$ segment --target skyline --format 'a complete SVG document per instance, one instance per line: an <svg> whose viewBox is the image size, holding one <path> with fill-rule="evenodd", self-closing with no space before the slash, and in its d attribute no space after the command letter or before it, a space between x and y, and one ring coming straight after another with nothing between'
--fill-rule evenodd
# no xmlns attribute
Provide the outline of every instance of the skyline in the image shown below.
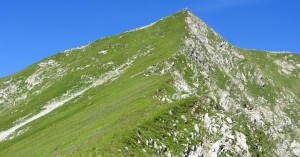
<svg viewBox="0 0 300 157"><path fill-rule="evenodd" d="M35 0L30 0L25 2L16 0L14 1L5 2L0 7L0 37L0 78L17 72L42 59L71 48L77 47L107 36L115 35L136 28L147 25L162 18L170 15L183 9L188 8L228 41L232 44L241 48L267 50L272 51L288 51L300 54L300 49L298 45L300 33L299 29L300 21L297 17L300 13L297 7L300 3L295 0L291 0L287 2L282 0L273 1L267 0L219 0L205 1L195 0L187 2L178 0L174 1L164 1L162 2L157 0L138 2L131 0L125 2L117 0L108 2L99 2L95 0L91 0L85 3L79 0L61 2L57 0L42 2Z"/></svg>

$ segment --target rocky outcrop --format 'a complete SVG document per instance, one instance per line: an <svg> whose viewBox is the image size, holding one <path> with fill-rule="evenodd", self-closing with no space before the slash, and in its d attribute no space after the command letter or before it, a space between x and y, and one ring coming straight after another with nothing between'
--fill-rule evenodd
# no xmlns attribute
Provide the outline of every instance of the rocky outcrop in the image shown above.
<svg viewBox="0 0 300 157"><path fill-rule="evenodd" d="M186 11L188 15L186 19L190 35L186 40L186 47L183 48L183 52L190 59L199 65L198 69L193 70L196 75L201 71L204 76L206 85L209 89L209 95L222 107L224 112L230 115L242 114L246 114L250 121L255 125L263 129L272 141L279 141L275 152L280 156L292 156L293 139L291 133L298 136L297 141L299 141L299 133L292 131L299 129L299 125L292 123L287 110L290 106L299 109L299 104L293 102L300 101L295 99L294 93L285 88L276 88L274 81L265 74L264 71L257 66L249 62L243 62L246 58L242 52L237 48L229 44L203 22L190 12ZM227 144L231 149L235 149L235 152L245 151L244 156L251 156L248 150L247 138L254 138L252 137L247 137L241 132L236 132L237 143L238 147ZM294 62L275 60L276 64L281 67L279 72L289 75L298 65ZM213 155L221 154L215 147L220 146L223 141L230 140L229 136L225 135L210 147ZM263 91L266 86L271 90L274 90L269 92L283 93L274 95L274 97L268 97L262 94L258 94L252 88ZM206 113L203 120L206 127L209 131L218 130L217 133L221 131L207 126L212 122ZM217 84L222 80L225 85ZM293 129L291 132L287 132L287 128ZM224 80L217 75L223 75ZM221 125L225 125L227 123L224 121ZM222 73L216 75L216 71ZM252 128L251 131L256 132ZM274 98L277 103L274 103ZM284 99L284 101L279 101Z"/></svg>

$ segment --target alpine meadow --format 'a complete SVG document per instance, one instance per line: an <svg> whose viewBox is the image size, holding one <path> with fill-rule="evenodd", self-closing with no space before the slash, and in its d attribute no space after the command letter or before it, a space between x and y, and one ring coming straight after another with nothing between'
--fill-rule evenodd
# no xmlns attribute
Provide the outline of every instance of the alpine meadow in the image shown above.
<svg viewBox="0 0 300 157"><path fill-rule="evenodd" d="M131 156L218 157L238 156L245 157L300 156L300 55L287 52L272 52L239 48L229 43L187 8L177 13L144 27L94 41L89 44L61 52L40 61L11 76L0 78L0 156L7 157L82 157Z"/></svg>

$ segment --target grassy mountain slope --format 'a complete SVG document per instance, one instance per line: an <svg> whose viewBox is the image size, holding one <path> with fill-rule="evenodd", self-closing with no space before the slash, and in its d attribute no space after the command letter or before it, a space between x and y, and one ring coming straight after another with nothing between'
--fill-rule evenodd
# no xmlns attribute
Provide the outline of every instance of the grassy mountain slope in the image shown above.
<svg viewBox="0 0 300 157"><path fill-rule="evenodd" d="M98 40L90 44L63 52L43 60L11 76L0 79L0 149L0 156L155 156L159 155L168 156L194 156L198 155L211 156L221 155L240 156L286 156L297 155L300 149L299 138L300 94L297 88L300 84L300 56L292 53L273 53L262 51L240 49L230 44L208 26L189 11L184 10L141 29L135 30ZM9 132L14 126L20 126Z"/></svg>

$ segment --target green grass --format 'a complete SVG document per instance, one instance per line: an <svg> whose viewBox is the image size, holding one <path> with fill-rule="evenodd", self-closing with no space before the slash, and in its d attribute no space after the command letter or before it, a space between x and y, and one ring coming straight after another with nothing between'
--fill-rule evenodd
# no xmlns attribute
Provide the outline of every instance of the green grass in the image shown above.
<svg viewBox="0 0 300 157"><path fill-rule="evenodd" d="M129 58L136 54L140 54L152 49L148 55L138 58L131 67L124 72L117 80L91 89L82 95L74 99L45 116L21 128L22 129L30 127L28 131L12 140L5 141L0 144L0 156L69 156L77 154L82 154L87 155L94 151L110 153L109 149L112 147L112 143L118 144L119 138L123 138L117 135L123 134L141 124L165 107L162 103L152 97L156 94L157 89L163 88L168 91L171 90L170 84L172 80L171 76L167 74L162 76L155 75L146 77L141 74L131 78L135 74L142 72L150 66L154 64L161 64L179 50L177 46L183 44L181 37L187 35L184 22L185 14L181 12L167 18L158 22L150 28L132 32L125 33L95 41L83 50L75 50L68 55L61 53L46 59L52 59L59 63L61 68L66 68L67 75L64 76L57 81L51 77L46 79L44 83L35 87L34 92L47 83L51 83L50 87L43 91L42 96L35 96L30 92L28 98L13 106L7 106L7 109L2 111L0 115L0 128L3 130L10 128L19 117L23 117L29 114L33 115L39 112L44 105L54 98L58 97L69 90L80 89L88 84L81 81L81 75L88 75L96 78L113 69L113 67L103 68L102 65L113 60L115 68L124 63ZM20 72L3 80L8 80L11 78L26 78L39 68L37 63ZM44 71L45 75L51 75L56 73L58 68L51 68ZM88 65L92 63L90 67L84 70L74 71L79 67ZM97 53L102 50L109 50L107 55ZM18 109L22 108L22 112Z"/></svg>

